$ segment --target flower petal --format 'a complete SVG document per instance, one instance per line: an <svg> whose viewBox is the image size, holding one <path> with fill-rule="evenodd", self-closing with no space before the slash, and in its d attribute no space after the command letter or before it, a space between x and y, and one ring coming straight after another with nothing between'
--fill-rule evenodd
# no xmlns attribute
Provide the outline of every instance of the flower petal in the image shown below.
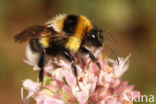
<svg viewBox="0 0 156 104"><path fill-rule="evenodd" d="M33 80L27 79L24 81L23 80L23 84L24 88L28 90L29 91L35 92L39 90L41 85L38 83L31 81Z"/></svg>
<svg viewBox="0 0 156 104"><path fill-rule="evenodd" d="M58 99L47 96L41 96L43 95L39 96L38 96L35 98L37 102L37 104L64 104L63 101Z"/></svg>
<svg viewBox="0 0 156 104"><path fill-rule="evenodd" d="M109 59L109 63L110 61L113 65L114 74L116 77L120 77L124 74L123 73L127 71L129 66L129 63L127 63L131 55L128 55L125 59L123 58L119 58L119 66L117 62L111 59Z"/></svg>

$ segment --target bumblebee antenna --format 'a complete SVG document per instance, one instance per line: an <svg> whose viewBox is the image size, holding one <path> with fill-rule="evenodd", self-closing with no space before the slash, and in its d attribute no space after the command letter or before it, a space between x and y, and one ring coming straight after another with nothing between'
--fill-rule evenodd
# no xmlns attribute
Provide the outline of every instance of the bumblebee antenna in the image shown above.
<svg viewBox="0 0 156 104"><path fill-rule="evenodd" d="M118 66L119 64L119 60L115 52L112 47L107 40L104 40L105 43L109 48L110 49L117 60Z"/></svg>
<svg viewBox="0 0 156 104"><path fill-rule="evenodd" d="M112 32L101 30L104 34L105 31L109 37L110 35L110 38L114 41L116 45L118 44L116 40L112 34L110 33Z"/></svg>
<svg viewBox="0 0 156 104"><path fill-rule="evenodd" d="M117 46L118 44L116 40L112 34L110 33L112 32L107 31L108 34L115 43Z"/></svg>

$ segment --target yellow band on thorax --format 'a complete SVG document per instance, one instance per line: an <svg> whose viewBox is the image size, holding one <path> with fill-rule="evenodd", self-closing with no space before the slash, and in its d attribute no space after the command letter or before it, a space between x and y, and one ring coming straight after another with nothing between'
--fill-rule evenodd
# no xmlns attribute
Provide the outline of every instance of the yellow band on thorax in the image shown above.
<svg viewBox="0 0 156 104"><path fill-rule="evenodd" d="M78 20L78 24L77 25L74 33L73 36L71 36L68 40L66 44L66 48L70 49L72 51L76 52L79 48L81 44L81 41L86 33L87 32L91 29L93 28L91 23L90 22L87 18L83 16L79 16Z"/></svg>
<svg viewBox="0 0 156 104"><path fill-rule="evenodd" d="M74 37L71 37L69 38L67 43L66 44L66 48L70 49L70 50L75 52L79 49L81 42L81 40L73 36Z"/></svg>

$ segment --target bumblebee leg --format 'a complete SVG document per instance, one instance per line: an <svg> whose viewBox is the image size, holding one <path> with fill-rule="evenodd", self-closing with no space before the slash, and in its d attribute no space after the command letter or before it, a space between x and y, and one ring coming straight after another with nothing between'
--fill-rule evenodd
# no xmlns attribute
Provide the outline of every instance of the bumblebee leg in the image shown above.
<svg viewBox="0 0 156 104"><path fill-rule="evenodd" d="M39 82L43 82L44 72L44 66L45 58L45 54L43 53L41 53L39 60L38 65L40 69L39 74Z"/></svg>
<svg viewBox="0 0 156 104"><path fill-rule="evenodd" d="M64 51L64 55L66 59L70 62L72 62L71 67L72 67L72 71L74 75L76 78L76 83L80 90L81 90L81 89L79 85L77 76L78 76L76 65L74 62L75 59L74 58L70 53L69 51Z"/></svg>
<svg viewBox="0 0 156 104"><path fill-rule="evenodd" d="M70 53L69 51L64 51L63 54L66 59L70 62L72 62L72 64L71 65L73 74L77 77L77 70L76 66L74 62L75 59L74 58Z"/></svg>
<svg viewBox="0 0 156 104"><path fill-rule="evenodd" d="M44 69L42 67L39 72L39 82L43 82L44 73Z"/></svg>
<svg viewBox="0 0 156 104"><path fill-rule="evenodd" d="M72 66L72 71L77 78L77 69L75 63L72 63L71 68Z"/></svg>
<svg viewBox="0 0 156 104"><path fill-rule="evenodd" d="M98 62L96 58L90 51L91 50L86 49L88 48L81 47L82 52L87 53L85 54L89 54L90 57L93 62L95 62L99 69L101 69L100 63Z"/></svg>

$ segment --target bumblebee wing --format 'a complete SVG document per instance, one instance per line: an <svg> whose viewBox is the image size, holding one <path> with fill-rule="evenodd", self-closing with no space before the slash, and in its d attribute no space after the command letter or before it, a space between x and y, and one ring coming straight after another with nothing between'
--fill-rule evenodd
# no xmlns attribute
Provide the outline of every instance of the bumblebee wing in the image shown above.
<svg viewBox="0 0 156 104"><path fill-rule="evenodd" d="M40 36L40 33L44 30L45 26L43 25L35 25L37 26L33 26L26 29L20 33L14 36L15 41L18 42L26 42L26 41L34 38Z"/></svg>
<svg viewBox="0 0 156 104"><path fill-rule="evenodd" d="M70 38L68 36L57 34L51 36L47 36L54 40L60 40Z"/></svg>
<svg viewBox="0 0 156 104"><path fill-rule="evenodd" d="M64 33L59 33L55 31L52 27L47 27L47 25L35 25L37 26L33 26L26 29L20 33L14 36L15 41L18 42L22 43L23 42L27 42L25 41L30 40L34 38L41 37L48 37L54 40L59 40L68 38L70 36L68 36Z"/></svg>
<svg viewBox="0 0 156 104"><path fill-rule="evenodd" d="M42 32L40 36L43 37L48 37L54 40L60 40L69 38L71 36L68 35L64 32L57 32L53 29L55 28L50 27L46 27L46 29Z"/></svg>

